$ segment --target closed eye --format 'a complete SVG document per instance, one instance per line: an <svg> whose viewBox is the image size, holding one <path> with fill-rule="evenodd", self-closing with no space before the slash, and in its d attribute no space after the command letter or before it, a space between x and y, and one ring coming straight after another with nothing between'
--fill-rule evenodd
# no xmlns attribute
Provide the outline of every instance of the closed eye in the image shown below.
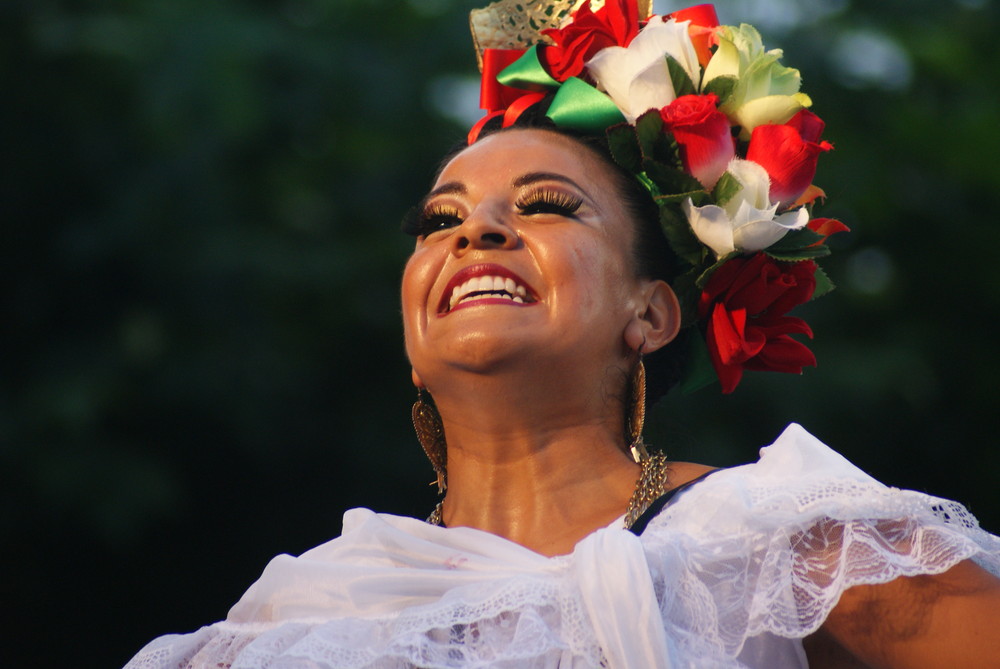
<svg viewBox="0 0 1000 669"><path fill-rule="evenodd" d="M553 214L566 217L574 217L577 211L583 203L582 198L561 191L548 189L536 189L517 199L515 205L522 215Z"/></svg>
<svg viewBox="0 0 1000 669"><path fill-rule="evenodd" d="M424 237L439 231L460 225L463 221L457 208L445 205L430 204L422 209L411 212L404 221L403 230L408 234Z"/></svg>

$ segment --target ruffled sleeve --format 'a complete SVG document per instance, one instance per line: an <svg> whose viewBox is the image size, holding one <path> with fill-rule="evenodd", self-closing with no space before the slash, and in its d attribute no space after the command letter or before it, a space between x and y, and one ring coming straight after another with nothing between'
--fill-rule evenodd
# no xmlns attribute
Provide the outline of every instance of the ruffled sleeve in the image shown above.
<svg viewBox="0 0 1000 669"><path fill-rule="evenodd" d="M652 521L643 538L651 569L659 575L663 594L660 599L665 622L688 651L724 657L759 652L759 640L766 637L800 639L817 630L846 589L854 585L886 583L900 576L940 573L970 557L993 574L1000 574L1000 539L980 529L976 520L961 504L919 493L896 489L877 482L794 423L772 445L761 450L760 462L716 473L688 491Z"/></svg>
<svg viewBox="0 0 1000 669"><path fill-rule="evenodd" d="M571 554L549 559L502 538L470 528L444 528L355 508L346 515L343 536L297 557L277 556L224 620L191 634L160 637L140 652L126 669L171 667L251 669L301 668L505 667L558 669L664 667L800 669L806 666L800 639L818 629L845 590L853 585L883 583L900 576L939 573L970 557L995 575L1000 571L1000 539L981 530L973 517L957 503L880 484L794 424L752 464L717 472L675 497L638 538L617 523L585 537Z"/></svg>

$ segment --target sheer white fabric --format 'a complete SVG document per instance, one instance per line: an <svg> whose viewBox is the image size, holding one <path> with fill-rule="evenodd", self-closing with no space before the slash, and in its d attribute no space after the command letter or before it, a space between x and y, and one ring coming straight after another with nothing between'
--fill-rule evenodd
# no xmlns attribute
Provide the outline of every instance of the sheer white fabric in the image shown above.
<svg viewBox="0 0 1000 669"><path fill-rule="evenodd" d="M883 583L902 575L937 574L970 557L995 574L1000 574L1000 539L981 530L975 520L960 504L879 484L794 424L753 464L721 471L688 489L652 521L640 538L622 528L620 521L583 539L569 555L547 558L497 536L467 528L440 529L417 520L353 509L345 515L343 536L296 557L276 556L224 621L186 635L168 635L152 641L125 669L172 667L254 669L270 668L525 667L550 668L698 667L792 669L806 666L800 639L819 627L845 588L862 583Z"/></svg>

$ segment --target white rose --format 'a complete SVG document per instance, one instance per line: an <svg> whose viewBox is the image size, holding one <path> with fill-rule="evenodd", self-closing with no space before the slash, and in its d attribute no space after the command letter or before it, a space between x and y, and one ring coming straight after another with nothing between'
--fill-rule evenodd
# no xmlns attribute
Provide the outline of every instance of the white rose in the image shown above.
<svg viewBox="0 0 1000 669"><path fill-rule="evenodd" d="M671 19L665 21L659 16L654 16L627 47L608 47L596 53L585 65L600 89L606 91L630 123L650 109L660 109L677 98L670 76L665 56L671 56L681 65L696 87L700 86L701 72L696 53L688 32L689 21L677 22Z"/></svg>
<svg viewBox="0 0 1000 669"><path fill-rule="evenodd" d="M723 206L711 205L696 207L689 197L682 206L695 235L719 257L738 251L750 253L765 249L781 239L788 231L800 229L808 223L809 215L804 207L775 217L778 205L770 203L769 196L770 181L765 169L757 163L741 159L733 159L727 169L728 173L738 181L742 188Z"/></svg>

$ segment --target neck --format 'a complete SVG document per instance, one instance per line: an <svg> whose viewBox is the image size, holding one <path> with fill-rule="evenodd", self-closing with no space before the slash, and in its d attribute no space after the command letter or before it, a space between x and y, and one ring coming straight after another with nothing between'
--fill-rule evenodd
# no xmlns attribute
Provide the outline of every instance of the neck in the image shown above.
<svg viewBox="0 0 1000 669"><path fill-rule="evenodd" d="M568 553L581 538L623 515L641 470L625 452L622 434L623 419L620 403L599 390L591 393L572 392L579 387L568 380L563 388L540 388L529 383L502 384L495 378L479 378L463 392L434 392L448 443L448 488L442 515L447 526L468 526L497 534L545 555Z"/></svg>

